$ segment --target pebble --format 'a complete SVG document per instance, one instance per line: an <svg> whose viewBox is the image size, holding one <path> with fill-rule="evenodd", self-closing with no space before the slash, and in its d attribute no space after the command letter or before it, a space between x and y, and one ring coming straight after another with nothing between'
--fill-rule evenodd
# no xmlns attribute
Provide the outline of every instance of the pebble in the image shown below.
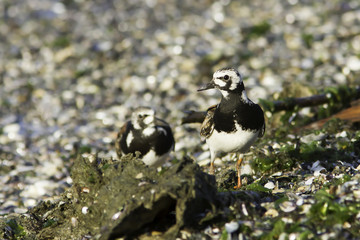
<svg viewBox="0 0 360 240"><path fill-rule="evenodd" d="M279 216L279 214L277 210L272 208L270 209L268 209L265 213L264 215L268 217L270 217L274 218L278 216Z"/></svg>
<svg viewBox="0 0 360 240"><path fill-rule="evenodd" d="M360 60L358 56L352 56L347 59L347 63L346 64L348 68L352 71L359 71L360 69Z"/></svg>
<svg viewBox="0 0 360 240"><path fill-rule="evenodd" d="M122 212L118 212L116 213L112 216L112 220L117 220L120 216Z"/></svg>
<svg viewBox="0 0 360 240"><path fill-rule="evenodd" d="M270 189L274 189L275 188L275 184L274 183L270 181L271 182L266 183L264 186L265 188Z"/></svg>
<svg viewBox="0 0 360 240"><path fill-rule="evenodd" d="M82 212L85 216L88 212L88 207L84 206L81 211L82 211Z"/></svg>
<svg viewBox="0 0 360 240"><path fill-rule="evenodd" d="M73 227L77 227L78 223L78 221L75 217L71 217L71 224Z"/></svg>
<svg viewBox="0 0 360 240"><path fill-rule="evenodd" d="M250 175L254 174L254 172L253 168L252 168L250 163L247 161L245 162L241 165L241 175Z"/></svg>
<svg viewBox="0 0 360 240"><path fill-rule="evenodd" d="M310 170L314 172L314 176L316 177L320 175L320 172L325 171L323 170L327 170L325 168L320 165L320 161L317 161L313 163L310 169Z"/></svg>
<svg viewBox="0 0 360 240"><path fill-rule="evenodd" d="M354 190L353 193L355 198L360 199L360 190Z"/></svg>
<svg viewBox="0 0 360 240"><path fill-rule="evenodd" d="M283 202L279 205L279 206L281 210L288 213L289 212L291 212L295 210L296 208L296 204L290 201L285 201Z"/></svg>
<svg viewBox="0 0 360 240"><path fill-rule="evenodd" d="M301 197L299 197L296 201L296 205L299 206L303 205L304 203L304 199Z"/></svg>
<svg viewBox="0 0 360 240"><path fill-rule="evenodd" d="M311 133L313 134L306 135L301 137L300 140L301 142L309 144L310 143L314 141L320 141L326 138L326 134L322 133L318 134Z"/></svg>
<svg viewBox="0 0 360 240"><path fill-rule="evenodd" d="M232 221L228 223L225 223L225 228L228 233L232 233L238 230L239 226L239 223L236 221Z"/></svg>
<svg viewBox="0 0 360 240"><path fill-rule="evenodd" d="M59 186L59 184L53 181L47 180L37 180L37 181L30 185L26 185L22 192L20 194L21 197L28 198L34 198L36 199L46 195L52 192L52 190Z"/></svg>
<svg viewBox="0 0 360 240"><path fill-rule="evenodd" d="M310 178L309 179L305 181L305 185L309 185L308 186L312 184L314 179L316 178L312 177Z"/></svg>
<svg viewBox="0 0 360 240"><path fill-rule="evenodd" d="M340 137L345 138L347 137L347 132L346 131L342 131L342 132L336 134L335 137L338 138Z"/></svg>

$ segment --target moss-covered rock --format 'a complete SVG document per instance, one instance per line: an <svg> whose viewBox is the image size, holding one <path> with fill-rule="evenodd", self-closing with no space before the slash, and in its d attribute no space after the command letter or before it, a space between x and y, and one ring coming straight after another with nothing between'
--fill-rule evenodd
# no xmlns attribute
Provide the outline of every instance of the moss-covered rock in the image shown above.
<svg viewBox="0 0 360 240"><path fill-rule="evenodd" d="M195 229L217 216L217 208L219 204L217 197L215 178L203 172L192 160L185 158L172 166L160 172L153 168L147 167L139 160L130 156L124 156L121 162L97 158L93 155L87 154L86 156L80 155L76 160L72 170L73 186L57 200L44 202L30 210L27 217L23 219L10 219L1 227L7 231L0 237L20 239L26 236L34 236L35 231L37 239L80 239L84 237L91 237L97 239L114 239L120 237L130 238L155 234L159 237L168 238L175 238L181 228Z"/></svg>

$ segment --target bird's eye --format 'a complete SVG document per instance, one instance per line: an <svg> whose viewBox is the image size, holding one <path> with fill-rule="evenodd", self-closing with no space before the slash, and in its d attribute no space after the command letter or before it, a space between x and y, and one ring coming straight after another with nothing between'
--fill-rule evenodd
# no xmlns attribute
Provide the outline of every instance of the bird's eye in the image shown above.
<svg viewBox="0 0 360 240"><path fill-rule="evenodd" d="M225 79L223 80L229 80L229 76L227 75L226 74L223 78Z"/></svg>
<svg viewBox="0 0 360 240"><path fill-rule="evenodd" d="M140 119L144 118L144 115L143 114L139 114L138 116Z"/></svg>

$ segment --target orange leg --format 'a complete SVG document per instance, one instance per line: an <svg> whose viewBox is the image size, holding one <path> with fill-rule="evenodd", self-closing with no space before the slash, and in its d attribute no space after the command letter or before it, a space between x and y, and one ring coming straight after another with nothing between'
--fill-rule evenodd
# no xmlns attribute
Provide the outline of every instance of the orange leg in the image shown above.
<svg viewBox="0 0 360 240"><path fill-rule="evenodd" d="M243 160L243 156L241 154L238 160L237 159L236 167L238 180L237 181L237 186L234 186L234 189L240 189L242 185L241 180L241 174L240 167Z"/></svg>
<svg viewBox="0 0 360 240"><path fill-rule="evenodd" d="M209 172L210 175L214 175L215 173L214 166L214 162L212 161L211 160Z"/></svg>

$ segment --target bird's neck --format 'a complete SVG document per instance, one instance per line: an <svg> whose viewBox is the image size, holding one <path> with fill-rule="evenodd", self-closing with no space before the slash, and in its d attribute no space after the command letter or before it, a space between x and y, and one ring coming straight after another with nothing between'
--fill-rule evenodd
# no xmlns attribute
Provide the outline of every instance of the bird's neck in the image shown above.
<svg viewBox="0 0 360 240"><path fill-rule="evenodd" d="M219 105L219 108L226 112L231 111L237 108L242 105L250 104L250 105L254 103L249 99L248 98L245 89L240 92L227 92L222 94L222 98Z"/></svg>

